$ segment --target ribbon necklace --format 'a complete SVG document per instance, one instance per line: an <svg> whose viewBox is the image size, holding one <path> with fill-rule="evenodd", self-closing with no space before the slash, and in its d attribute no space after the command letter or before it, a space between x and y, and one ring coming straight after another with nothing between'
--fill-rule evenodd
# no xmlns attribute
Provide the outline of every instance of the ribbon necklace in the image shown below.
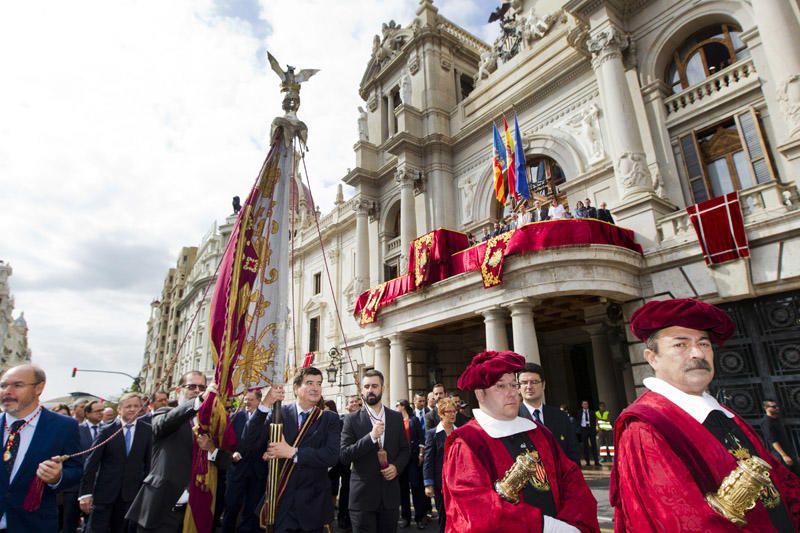
<svg viewBox="0 0 800 533"><path fill-rule="evenodd" d="M12 459L10 450L14 442L16 437L25 427L38 417L41 412L43 407L40 405L33 417L28 420L15 432L11 432L7 422L8 417L4 417L4 430L9 435L3 453L3 461L7 462Z"/></svg>
<svg viewBox="0 0 800 533"><path fill-rule="evenodd" d="M384 413L384 419L382 419L374 415L373 416L372 410L369 406L365 406L369 417L372 421L373 423L377 422L381 422L385 424L385 410ZM380 449L382 449L383 448L380 437L377 442ZM386 408L382 407L382 410Z"/></svg>

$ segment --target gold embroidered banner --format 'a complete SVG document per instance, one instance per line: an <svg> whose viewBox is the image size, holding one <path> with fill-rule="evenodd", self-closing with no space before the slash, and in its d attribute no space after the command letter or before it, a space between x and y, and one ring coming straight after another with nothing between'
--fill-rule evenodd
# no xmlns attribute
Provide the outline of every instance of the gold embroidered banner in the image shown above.
<svg viewBox="0 0 800 533"><path fill-rule="evenodd" d="M485 288L495 286L502 283L502 272L506 247L512 236L515 230L513 230L488 239L483 260L481 266L481 272L483 283Z"/></svg>

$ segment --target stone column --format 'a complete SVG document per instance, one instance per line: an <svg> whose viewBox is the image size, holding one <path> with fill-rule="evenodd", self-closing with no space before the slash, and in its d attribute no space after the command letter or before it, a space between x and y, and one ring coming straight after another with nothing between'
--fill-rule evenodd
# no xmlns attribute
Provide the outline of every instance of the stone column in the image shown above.
<svg viewBox="0 0 800 533"><path fill-rule="evenodd" d="M401 215L400 226L401 248L401 273L407 272L408 263L408 251L410 243L417 237L416 232L416 227L415 200L413 186L413 182L416 176L416 172L412 169L403 167L397 169L395 177L400 189Z"/></svg>
<svg viewBox="0 0 800 533"><path fill-rule="evenodd" d="M380 371L384 376L385 382L385 386L388 385L390 377L390 360L389 339L381 338L375 341L374 352L374 369Z"/></svg>
<svg viewBox="0 0 800 533"><path fill-rule="evenodd" d="M788 127L790 139L800 139L800 25L789 0L759 0L752 3L752 10L772 76L777 98Z"/></svg>
<svg viewBox="0 0 800 533"><path fill-rule="evenodd" d="M515 352L525 356L526 361L532 363L541 364L538 342L535 328L533 312L533 304L527 301L513 302L508 306L511 312L513 344Z"/></svg>
<svg viewBox="0 0 800 533"><path fill-rule="evenodd" d="M373 203L364 198L360 197L355 199L352 205L356 215L356 271L354 287L357 296L370 287L369 270L370 263L369 252L369 242L368 219L369 211Z"/></svg>
<svg viewBox="0 0 800 533"><path fill-rule="evenodd" d="M642 141L637 124L632 97L629 91L622 58L622 50L627 47L627 39L617 28L608 25L592 33L587 42L588 50L593 53L592 65L597 79L598 87L604 110L619 194L622 199L638 193L653 191L651 174L648 169Z"/></svg>
<svg viewBox="0 0 800 533"><path fill-rule="evenodd" d="M392 377L389 383L389 402L387 405L394 406L395 402L404 399L408 399L409 390L408 387L408 373L405 340L402 334L396 333L389 337L390 343L390 373Z"/></svg>
<svg viewBox="0 0 800 533"><path fill-rule="evenodd" d="M486 342L486 350L495 350L497 351L508 350L508 341L505 323L507 313L504 309L498 308L492 308L481 312L484 318Z"/></svg>
<svg viewBox="0 0 800 533"><path fill-rule="evenodd" d="M586 325L583 329L588 332L591 338L592 350L592 355L599 401L604 401L612 415L615 417L620 413L620 407L616 388L615 367L613 359L609 349L606 331L606 326L602 323Z"/></svg>

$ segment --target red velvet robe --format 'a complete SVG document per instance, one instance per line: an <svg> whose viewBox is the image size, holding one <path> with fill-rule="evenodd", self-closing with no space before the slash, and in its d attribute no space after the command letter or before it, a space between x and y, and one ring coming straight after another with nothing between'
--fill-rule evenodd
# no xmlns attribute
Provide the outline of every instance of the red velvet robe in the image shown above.
<svg viewBox="0 0 800 533"><path fill-rule="evenodd" d="M631 532L640 533L655 532L740 533L744 532L763 533L775 531L765 509L760 502L745 515L748 525L742 529L715 512L704 499L705 493L715 491L724 479L737 465L736 459L705 427L664 396L648 391L627 408L618 418L615 429L616 453L610 488L610 500L615 509L615 532L620 533ZM771 477L796 529L800 529L800 479L776 461L764 447L755 431L738 415L734 420L752 443L759 456L772 466Z"/></svg>
<svg viewBox="0 0 800 533"><path fill-rule="evenodd" d="M502 478L514 461L501 440L490 437L474 419L452 432L446 442L442 486L447 519L446 528L447 533L499 533L542 533L543 517L541 510L524 502L512 504L500 498L493 488L495 481ZM539 453L548 477L557 511L555 518L574 526L584 533L599 533L596 502L578 466L566 456L552 435L546 428L538 427L527 433Z"/></svg>

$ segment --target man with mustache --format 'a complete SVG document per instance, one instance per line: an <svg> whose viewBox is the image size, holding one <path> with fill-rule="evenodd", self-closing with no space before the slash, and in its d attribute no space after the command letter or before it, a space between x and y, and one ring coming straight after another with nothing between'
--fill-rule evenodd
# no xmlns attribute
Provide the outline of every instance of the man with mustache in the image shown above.
<svg viewBox="0 0 800 533"><path fill-rule="evenodd" d="M615 508L615 532L737 532L798 531L800 527L800 481L768 452L751 426L735 413L719 404L706 390L714 376L714 354L712 344L722 345L735 332L735 325L728 315L717 307L692 299L650 301L632 314L631 325L632 333L645 343L644 358L654 371L655 377L646 378L643 383L648 390L621 414L615 425L616 456L611 478L610 499ZM713 509L706 500L706 494L716 493L724 478L737 468L737 461L757 455L771 466L770 481L753 508L745 514L746 526L741 527Z"/></svg>

